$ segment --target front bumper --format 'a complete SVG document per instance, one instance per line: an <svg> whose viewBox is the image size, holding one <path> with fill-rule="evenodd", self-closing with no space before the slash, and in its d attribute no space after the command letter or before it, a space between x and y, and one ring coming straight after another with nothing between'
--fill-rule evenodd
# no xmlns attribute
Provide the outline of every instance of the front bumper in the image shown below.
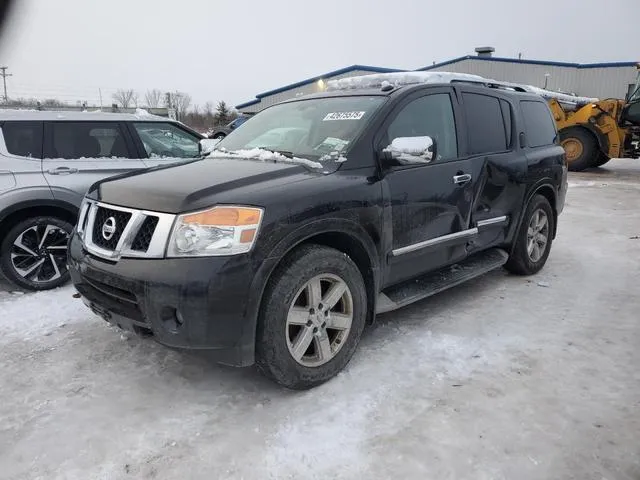
<svg viewBox="0 0 640 480"><path fill-rule="evenodd" d="M248 366L254 362L255 331L260 298L264 287L264 276L260 274L268 265L254 266L248 256L183 258L179 259L133 259L123 258L116 262L104 260L89 254L83 247L81 240L75 232L69 243L69 268L72 281L85 303L98 315L112 324L140 334L149 335L158 342L172 348L205 351L209 357L221 363L236 366Z"/></svg>

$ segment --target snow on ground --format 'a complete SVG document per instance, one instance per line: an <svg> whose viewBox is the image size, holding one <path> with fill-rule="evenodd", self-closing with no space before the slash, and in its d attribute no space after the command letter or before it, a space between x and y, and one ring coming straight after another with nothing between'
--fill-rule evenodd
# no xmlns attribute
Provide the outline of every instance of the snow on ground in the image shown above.
<svg viewBox="0 0 640 480"><path fill-rule="evenodd" d="M211 365L202 359L170 351L148 340L125 337L89 312L68 286L52 292L20 295L0 292L0 475L0 479L201 479L450 479L640 479L640 321L640 299L636 293L640 275L640 194L640 164L617 160L599 171L572 175L567 204L547 267L534 278L518 278L498 271L400 311L381 316L377 325L368 331L347 370L328 383L309 392L287 392L264 379L252 369L235 369Z"/></svg>

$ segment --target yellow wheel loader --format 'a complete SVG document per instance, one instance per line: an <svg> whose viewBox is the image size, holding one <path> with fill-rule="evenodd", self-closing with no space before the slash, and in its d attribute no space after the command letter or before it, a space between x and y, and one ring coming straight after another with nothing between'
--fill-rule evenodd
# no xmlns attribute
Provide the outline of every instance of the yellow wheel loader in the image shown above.
<svg viewBox="0 0 640 480"><path fill-rule="evenodd" d="M557 125L561 144L565 149L569 171L578 171L603 165L613 158L636 158L640 156L640 63L635 86L625 100L589 98L542 89L534 86L485 79L484 83L540 94L548 102Z"/></svg>
<svg viewBox="0 0 640 480"><path fill-rule="evenodd" d="M635 87L626 100L610 99L600 100L596 99L586 102L563 102L566 97L556 98L546 95L559 131L561 144L565 149L569 170L578 171L603 165L613 158L635 158L640 156L640 147L638 143L640 136L640 65Z"/></svg>

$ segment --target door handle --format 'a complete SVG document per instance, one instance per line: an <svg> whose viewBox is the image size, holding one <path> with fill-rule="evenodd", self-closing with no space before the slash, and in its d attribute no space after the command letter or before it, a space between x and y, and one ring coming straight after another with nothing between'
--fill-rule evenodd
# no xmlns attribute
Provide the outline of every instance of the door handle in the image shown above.
<svg viewBox="0 0 640 480"><path fill-rule="evenodd" d="M47 170L49 171L47 172L52 175L63 175L77 173L78 169L77 168L63 167L55 167L57 168Z"/></svg>
<svg viewBox="0 0 640 480"><path fill-rule="evenodd" d="M453 182L456 184L463 184L469 182L472 178L473 177L469 174L459 174L461 175L457 175L453 176Z"/></svg>

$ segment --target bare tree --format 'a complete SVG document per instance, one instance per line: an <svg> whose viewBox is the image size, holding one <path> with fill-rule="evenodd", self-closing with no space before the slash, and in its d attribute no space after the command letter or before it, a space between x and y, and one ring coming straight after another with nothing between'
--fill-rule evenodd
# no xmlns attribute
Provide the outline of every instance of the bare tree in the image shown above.
<svg viewBox="0 0 640 480"><path fill-rule="evenodd" d="M111 97L124 108L129 108L133 104L137 104L137 100L138 96L136 92L132 89L125 90L123 89L119 89Z"/></svg>
<svg viewBox="0 0 640 480"><path fill-rule="evenodd" d="M186 114L191 103L191 96L185 93L181 92L176 92L175 94L171 95L172 107L175 108L178 119L182 119Z"/></svg>
<svg viewBox="0 0 640 480"><path fill-rule="evenodd" d="M208 118L213 118L213 112L214 108L212 102L209 101L204 104L203 110L203 114Z"/></svg>
<svg viewBox="0 0 640 480"><path fill-rule="evenodd" d="M147 91L145 95L145 102L147 107L153 108L157 108L160 106L163 95L161 91L157 89L153 89Z"/></svg>

